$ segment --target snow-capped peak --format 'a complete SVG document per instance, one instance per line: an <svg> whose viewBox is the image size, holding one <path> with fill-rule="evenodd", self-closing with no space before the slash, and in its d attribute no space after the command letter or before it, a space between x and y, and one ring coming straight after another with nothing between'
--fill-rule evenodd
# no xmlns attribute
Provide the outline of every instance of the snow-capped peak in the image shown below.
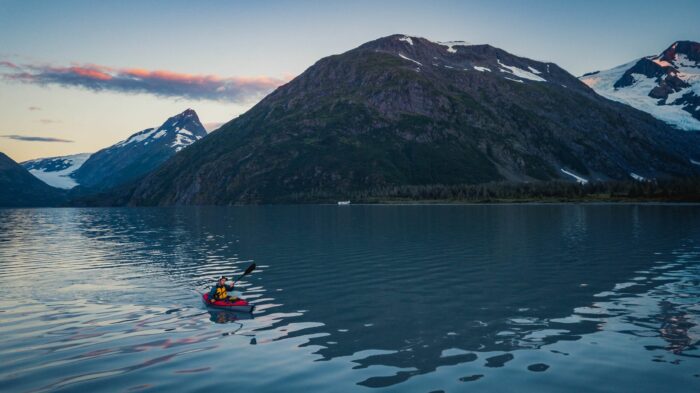
<svg viewBox="0 0 700 393"><path fill-rule="evenodd" d="M187 109L181 113L166 120L160 127L154 128L149 128L134 134L125 140L114 146L123 147L135 143L139 143L147 145L165 137L169 141L168 145L176 151L179 151L184 148L207 135L206 131L201 123L195 111L191 109Z"/></svg>
<svg viewBox="0 0 700 393"><path fill-rule="evenodd" d="M584 75L579 79L606 98L624 103L646 112L663 121L682 130L695 131L700 130L700 43L689 41L677 41L658 55L647 56L608 70Z"/></svg>
<svg viewBox="0 0 700 393"><path fill-rule="evenodd" d="M51 186L68 189L79 185L88 189L106 189L143 175L164 162L179 151L208 135L194 110L189 109L169 118L159 126L145 129L133 134L126 139L92 154L84 154L27 161L22 165L38 178Z"/></svg>

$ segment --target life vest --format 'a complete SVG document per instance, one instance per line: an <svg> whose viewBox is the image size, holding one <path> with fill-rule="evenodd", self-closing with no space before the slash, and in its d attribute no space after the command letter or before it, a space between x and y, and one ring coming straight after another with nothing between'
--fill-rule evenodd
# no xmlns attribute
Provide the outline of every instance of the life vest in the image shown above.
<svg viewBox="0 0 700 393"><path fill-rule="evenodd" d="M217 283L216 290L214 296L215 301L216 300L224 300L228 299L228 297L226 285L220 287Z"/></svg>

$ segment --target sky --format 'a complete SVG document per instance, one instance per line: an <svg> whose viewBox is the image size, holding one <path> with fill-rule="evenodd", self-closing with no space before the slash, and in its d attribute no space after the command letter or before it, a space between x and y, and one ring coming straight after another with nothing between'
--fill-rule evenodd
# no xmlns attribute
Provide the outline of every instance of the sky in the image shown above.
<svg viewBox="0 0 700 393"><path fill-rule="evenodd" d="M345 52L368 41L396 33L423 37L436 41L462 40L475 44L487 43L520 56L556 63L576 76L591 71L610 68L646 55L657 54L677 40L700 41L700 0L655 1L589 0L389 1L147 1L0 0L0 151L19 162L34 158L93 152L124 139L135 132L161 124L166 118L193 107L209 131L245 112L269 92L299 74L325 56Z"/></svg>

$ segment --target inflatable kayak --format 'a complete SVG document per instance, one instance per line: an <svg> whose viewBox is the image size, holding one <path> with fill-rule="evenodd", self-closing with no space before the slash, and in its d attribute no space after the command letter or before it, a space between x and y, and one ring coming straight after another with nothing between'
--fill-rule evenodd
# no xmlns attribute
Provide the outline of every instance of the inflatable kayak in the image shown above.
<svg viewBox="0 0 700 393"><path fill-rule="evenodd" d="M209 301L209 294L205 292L202 296L203 301L207 306L223 310L227 310L235 312L243 312L248 313L253 312L254 306L247 301L243 299L239 299L234 302L232 302L225 300L219 300L212 302Z"/></svg>

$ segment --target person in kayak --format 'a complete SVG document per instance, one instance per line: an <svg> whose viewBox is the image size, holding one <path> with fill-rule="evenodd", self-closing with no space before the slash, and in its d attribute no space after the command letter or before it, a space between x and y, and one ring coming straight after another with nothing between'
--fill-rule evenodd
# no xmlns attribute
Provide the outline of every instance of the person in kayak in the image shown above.
<svg viewBox="0 0 700 393"><path fill-rule="evenodd" d="M226 285L227 277L221 276L218 281L217 285L213 286L210 290L208 300L212 302L223 300L233 302L239 299L234 296L229 296L227 292L235 290L233 285Z"/></svg>

